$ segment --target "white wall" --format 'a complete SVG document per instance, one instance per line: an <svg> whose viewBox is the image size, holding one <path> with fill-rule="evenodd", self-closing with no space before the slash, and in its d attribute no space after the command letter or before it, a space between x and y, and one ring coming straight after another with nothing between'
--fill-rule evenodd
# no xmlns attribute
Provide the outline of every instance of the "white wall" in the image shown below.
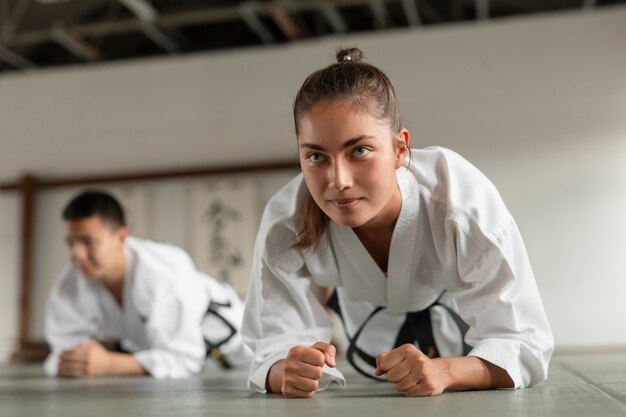
<svg viewBox="0 0 626 417"><path fill-rule="evenodd" d="M386 70L395 85L416 146L437 144L455 149L477 165L496 183L521 227L559 347L626 344L626 330L621 324L626 308L619 295L626 293L623 234L626 230L626 130L626 10L622 7L587 13L545 15L523 20L496 20L488 23L396 31L355 37L333 37L318 41L282 46L143 61L61 69L0 78L0 180L13 179L27 171L43 175L62 175L234 163L291 160L296 157L290 110L294 94L307 73L331 62L335 46L356 44L364 50L368 60ZM2 282L14 287L17 251L5 241L0 260ZM14 315L15 304L0 304L1 316ZM18 217L6 216L0 222L13 224Z"/></svg>

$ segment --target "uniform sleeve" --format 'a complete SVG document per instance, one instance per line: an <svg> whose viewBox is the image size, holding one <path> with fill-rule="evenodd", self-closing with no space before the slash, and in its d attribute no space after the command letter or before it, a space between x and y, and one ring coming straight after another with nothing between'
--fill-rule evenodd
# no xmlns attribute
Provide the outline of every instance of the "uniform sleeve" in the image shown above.
<svg viewBox="0 0 626 417"><path fill-rule="evenodd" d="M155 378L183 378L188 377L201 370L205 360L205 348L201 325L208 303L206 290L200 286L192 285L181 278L176 286L168 285L160 285L155 290L145 325L146 334L150 348L146 350L134 353L134 356L144 369Z"/></svg>
<svg viewBox="0 0 626 417"><path fill-rule="evenodd" d="M75 348L80 342L94 339L96 335L97 321L93 313L81 307L81 302L94 305L90 303L89 294L81 290L80 282L72 276L68 276L58 283L52 290L47 303L44 321L44 334L51 351L44 363L44 370L48 376L56 376L58 372L58 363L60 354L64 351Z"/></svg>
<svg viewBox="0 0 626 417"><path fill-rule="evenodd" d="M474 264L466 271L461 271L461 279L466 284L464 288L452 294L457 303L460 315L469 324L470 328L466 336L466 342L473 347L469 355L482 358L506 370L514 382L516 388L535 385L547 378L548 365L554 346L554 341L525 248L515 222L511 219L498 235L493 237L492 242Z"/></svg>
<svg viewBox="0 0 626 417"><path fill-rule="evenodd" d="M301 258L296 250L290 249L281 254L280 259L270 262L257 242L242 329L243 340L254 352L247 386L256 392L265 393L267 373L275 362L286 358L290 348L299 345L309 346L319 341L330 342L333 329L332 319L318 300L312 290L310 277L308 277ZM345 387L345 380L340 371L325 365L323 369L324 374L320 381L319 390L323 390L334 381Z"/></svg>

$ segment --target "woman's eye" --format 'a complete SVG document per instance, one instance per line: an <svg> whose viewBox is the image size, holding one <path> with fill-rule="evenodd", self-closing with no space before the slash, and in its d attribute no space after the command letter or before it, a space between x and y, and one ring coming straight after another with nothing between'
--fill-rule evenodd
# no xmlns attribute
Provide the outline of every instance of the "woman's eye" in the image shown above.
<svg viewBox="0 0 626 417"><path fill-rule="evenodd" d="M323 156L319 153L313 153L309 155L308 158L311 162L319 162L323 160Z"/></svg>
<svg viewBox="0 0 626 417"><path fill-rule="evenodd" d="M355 156L360 157L367 155L370 151L367 148L363 147L356 147L353 152Z"/></svg>

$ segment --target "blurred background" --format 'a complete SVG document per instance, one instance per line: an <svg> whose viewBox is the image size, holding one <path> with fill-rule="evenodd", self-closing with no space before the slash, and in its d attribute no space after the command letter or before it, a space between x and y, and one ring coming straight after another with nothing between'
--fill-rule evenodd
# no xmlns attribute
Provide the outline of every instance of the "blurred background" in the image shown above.
<svg viewBox="0 0 626 417"><path fill-rule="evenodd" d="M298 172L291 108L294 95L307 74L334 61L335 48L356 45L364 51L365 59L387 72L395 86L415 147L446 146L464 155L494 182L521 228L559 351L626 348L626 302L626 1L579 0L320 0L261 1L139 0L0 0L0 361L36 357L43 337L43 316L48 292L66 261L60 212L71 196L85 187L109 189L121 200L128 214L132 234L173 243L188 250L200 268L229 282L245 297L251 250L264 203L279 187Z"/></svg>

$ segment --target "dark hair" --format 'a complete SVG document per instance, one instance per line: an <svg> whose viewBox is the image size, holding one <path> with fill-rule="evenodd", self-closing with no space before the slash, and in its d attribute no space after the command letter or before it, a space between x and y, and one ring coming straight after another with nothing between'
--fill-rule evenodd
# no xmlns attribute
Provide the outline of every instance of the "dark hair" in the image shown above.
<svg viewBox="0 0 626 417"><path fill-rule="evenodd" d="M78 220L94 216L98 216L105 222L117 228L126 226L124 213L122 208L118 201L112 196L106 192L95 190L89 190L81 193L73 198L65 208L62 216L64 220Z"/></svg>
<svg viewBox="0 0 626 417"><path fill-rule="evenodd" d="M314 72L307 77L296 96L293 108L293 112L296 135L299 131L298 123L302 116L312 109L316 105L326 102L350 102L357 110L366 112L381 120L387 120L392 132L398 132L404 127L395 91L391 82L385 73L373 65L362 62L363 54L361 50L357 48L337 49L336 56L337 62ZM298 236L294 247L302 249L311 248L315 249L330 220L314 201L311 195L307 193L304 203L303 227Z"/></svg>
<svg viewBox="0 0 626 417"><path fill-rule="evenodd" d="M339 49L336 54L337 62L315 72L307 77L296 96L293 109L295 128L297 135L299 130L298 125L299 119L314 106L323 102L335 102L346 101L351 103L356 109L365 111L382 120L387 120L393 133L402 130L403 124L395 91L391 82L385 73L373 65L362 62L363 55L361 50L357 48L349 48L347 49Z"/></svg>

